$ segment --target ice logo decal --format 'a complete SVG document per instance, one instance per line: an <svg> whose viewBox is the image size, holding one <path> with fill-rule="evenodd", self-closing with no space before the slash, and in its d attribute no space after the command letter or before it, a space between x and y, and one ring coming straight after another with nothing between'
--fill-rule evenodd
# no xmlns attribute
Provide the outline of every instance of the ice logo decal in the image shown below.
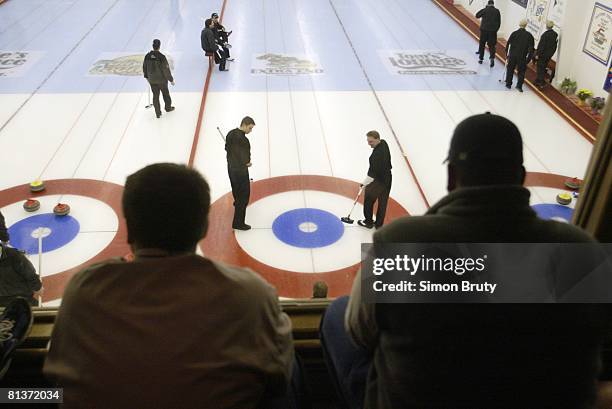
<svg viewBox="0 0 612 409"><path fill-rule="evenodd" d="M41 58L43 54L42 52L22 51L0 51L0 77L22 77L34 63Z"/></svg>
<svg viewBox="0 0 612 409"><path fill-rule="evenodd" d="M323 74L324 71L314 56L291 55L283 54L266 53L255 55L252 63L251 74L258 75L312 75Z"/></svg>
<svg viewBox="0 0 612 409"><path fill-rule="evenodd" d="M133 54L105 53L100 55L89 71L89 75L104 76L142 76L143 74L142 68L145 55L143 54ZM173 59L166 54L171 70L175 69Z"/></svg>
<svg viewBox="0 0 612 409"><path fill-rule="evenodd" d="M381 50L379 53L385 65L390 73L394 75L444 75L448 74L471 75L477 75L477 70L473 58L470 60L464 51L434 51L412 50Z"/></svg>

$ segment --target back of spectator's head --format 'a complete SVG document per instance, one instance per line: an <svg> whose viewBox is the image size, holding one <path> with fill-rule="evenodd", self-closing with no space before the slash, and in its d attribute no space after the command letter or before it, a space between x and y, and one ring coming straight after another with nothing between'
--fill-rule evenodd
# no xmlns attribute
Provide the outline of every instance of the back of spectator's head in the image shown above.
<svg viewBox="0 0 612 409"><path fill-rule="evenodd" d="M512 122L501 116L486 113L469 117L457 125L452 137L448 157L448 190L451 191L458 187L486 185L523 185L525 173L523 165L522 140L520 132Z"/></svg>
<svg viewBox="0 0 612 409"><path fill-rule="evenodd" d="M122 203L128 231L128 242L134 249L147 248L157 248L172 252L193 251L198 241L206 235L208 224L208 214L210 206L210 193L208 184L199 172L182 165L167 163L158 163L146 167L129 176L126 181Z"/></svg>
<svg viewBox="0 0 612 409"><path fill-rule="evenodd" d="M161 41L158 39L154 39L152 45L153 49L155 50L159 50L161 45Z"/></svg>
<svg viewBox="0 0 612 409"><path fill-rule="evenodd" d="M8 230L6 226L5 219L1 212L0 215L0 242L8 242L9 240L9 235Z"/></svg>

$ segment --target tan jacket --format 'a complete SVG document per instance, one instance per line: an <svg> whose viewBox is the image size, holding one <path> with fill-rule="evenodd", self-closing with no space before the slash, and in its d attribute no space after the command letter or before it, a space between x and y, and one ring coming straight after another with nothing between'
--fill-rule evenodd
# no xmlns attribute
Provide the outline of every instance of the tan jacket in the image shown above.
<svg viewBox="0 0 612 409"><path fill-rule="evenodd" d="M135 262L111 261L93 266L75 275L67 287L55 325L43 373L64 388L64 408L255 408L264 393L283 394L290 377L293 354L290 320L280 309L275 289L252 271L224 265L193 254L168 256L159 251L149 250L137 253Z"/></svg>

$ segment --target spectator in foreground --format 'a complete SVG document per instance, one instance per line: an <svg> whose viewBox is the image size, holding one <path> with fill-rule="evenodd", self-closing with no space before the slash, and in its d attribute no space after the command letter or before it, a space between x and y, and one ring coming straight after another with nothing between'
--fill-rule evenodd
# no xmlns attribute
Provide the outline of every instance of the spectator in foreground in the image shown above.
<svg viewBox="0 0 612 409"><path fill-rule="evenodd" d="M340 298L329 307L321 326L322 344L341 395L353 408L578 408L589 408L594 402L605 316L600 307L580 304L367 304L362 301L360 272L355 279L350 299ZM593 239L575 226L539 219L529 205L530 192L522 186L525 176L520 132L512 122L498 115L484 114L470 117L458 125L452 137L448 159L448 195L430 208L424 216L399 218L374 234L374 243L590 243ZM338 329L344 317L345 331Z"/></svg>
<svg viewBox="0 0 612 409"><path fill-rule="evenodd" d="M197 243L206 235L210 202L209 185L198 172L181 165L164 163L147 166L127 178L123 198L123 209L128 231L128 241L135 255L133 263L111 260L91 266L75 275L67 286L54 328L43 373L64 388L64 408L178 408L257 408L263 398L284 394L290 378L293 354L290 322L287 314L281 312L275 290L258 275L249 270L225 265L194 254Z"/></svg>

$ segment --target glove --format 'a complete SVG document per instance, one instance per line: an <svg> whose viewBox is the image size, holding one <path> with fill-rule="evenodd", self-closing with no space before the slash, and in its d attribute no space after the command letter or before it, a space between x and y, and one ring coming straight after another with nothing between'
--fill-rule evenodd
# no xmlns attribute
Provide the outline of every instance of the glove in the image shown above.
<svg viewBox="0 0 612 409"><path fill-rule="evenodd" d="M366 186L372 183L375 180L372 177L368 176L366 176L366 177L363 181L361 185L362 186Z"/></svg>

